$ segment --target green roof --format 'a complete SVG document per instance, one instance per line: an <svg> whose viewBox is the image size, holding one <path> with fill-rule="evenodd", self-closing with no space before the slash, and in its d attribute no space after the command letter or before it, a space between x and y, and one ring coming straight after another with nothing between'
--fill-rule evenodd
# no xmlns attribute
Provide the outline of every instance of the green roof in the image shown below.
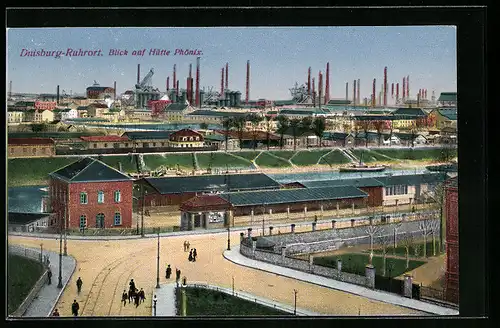
<svg viewBox="0 0 500 328"><path fill-rule="evenodd" d="M172 103L165 107L165 111L185 111L188 106L187 104L179 103Z"/></svg>
<svg viewBox="0 0 500 328"><path fill-rule="evenodd" d="M438 109L438 112L443 116L451 120L457 120L457 109Z"/></svg>
<svg viewBox="0 0 500 328"><path fill-rule="evenodd" d="M49 174L50 176L70 182L84 182L107 181L124 181L133 180L133 179L117 170L96 159L86 157L79 160L60 169Z"/></svg>
<svg viewBox="0 0 500 328"><path fill-rule="evenodd" d="M244 116L248 115L251 113L243 112L225 112L221 111L205 110L197 110L187 115L189 116L194 115L210 116L215 117L225 117Z"/></svg>
<svg viewBox="0 0 500 328"><path fill-rule="evenodd" d="M138 140L159 139L169 139L170 135L174 132L176 131L173 130L167 130L163 131L159 131L137 132L126 132L121 135L130 139L128 140Z"/></svg>
<svg viewBox="0 0 500 328"><path fill-rule="evenodd" d="M235 192L217 195L220 197L229 202L234 206L272 205L277 204L296 203L314 201L323 201L339 199L368 197L368 194L355 187L349 186L341 186L337 187L313 188L286 189L261 191Z"/></svg>
<svg viewBox="0 0 500 328"><path fill-rule="evenodd" d="M328 101L327 105L347 105L353 103L349 100L341 99L332 99Z"/></svg>
<svg viewBox="0 0 500 328"><path fill-rule="evenodd" d="M457 93L455 92L442 92L439 97L438 100L440 102L456 102L457 100Z"/></svg>
<svg viewBox="0 0 500 328"><path fill-rule="evenodd" d="M318 111L314 109L284 109L279 112L280 115L312 115L316 113L318 113Z"/></svg>
<svg viewBox="0 0 500 328"><path fill-rule="evenodd" d="M224 135L214 134L208 134L210 135L205 135L204 138L205 140L220 141L225 141L225 137Z"/></svg>
<svg viewBox="0 0 500 328"><path fill-rule="evenodd" d="M299 183L308 188L321 187L327 187L348 186L353 186L358 188L363 187L375 187L384 186L384 184L380 181L375 178L368 177L368 178L347 179L329 180L308 181L300 182Z"/></svg>
<svg viewBox="0 0 500 328"><path fill-rule="evenodd" d="M391 176L377 177L376 179L385 184L385 186L400 185L404 185L415 186L423 184L430 184L442 182L446 180L446 173L426 173L428 174L406 175L395 175Z"/></svg>
<svg viewBox="0 0 500 328"><path fill-rule="evenodd" d="M336 132L324 132L323 135L323 139L330 140L344 140L349 135L348 133Z"/></svg>
<svg viewBox="0 0 500 328"><path fill-rule="evenodd" d="M230 184L229 190L248 190L271 189L279 188L280 184L265 174L259 173L254 174L242 174L220 175L206 175L198 176L176 177L146 178L144 179L161 194L176 194L188 192L199 192L226 191Z"/></svg>
<svg viewBox="0 0 500 328"><path fill-rule="evenodd" d="M295 100L275 100L274 103L275 106L294 105L297 103Z"/></svg>
<svg viewBox="0 0 500 328"><path fill-rule="evenodd" d="M409 108L399 108L392 113L393 115L398 117L399 118L411 117L419 117L426 116L426 113L420 108L413 108L407 107Z"/></svg>
<svg viewBox="0 0 500 328"><path fill-rule="evenodd" d="M109 120L102 118L73 118L68 120L70 122L76 123L83 122L109 122Z"/></svg>

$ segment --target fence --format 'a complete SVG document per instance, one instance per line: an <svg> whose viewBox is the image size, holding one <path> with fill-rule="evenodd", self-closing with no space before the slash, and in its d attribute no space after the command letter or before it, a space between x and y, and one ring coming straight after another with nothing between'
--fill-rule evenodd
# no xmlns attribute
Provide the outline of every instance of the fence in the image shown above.
<svg viewBox="0 0 500 328"><path fill-rule="evenodd" d="M47 282L48 276L48 264L47 257L42 257L43 255L41 251L36 250L18 246L16 245L8 245L8 253L21 256L41 262L45 269L42 275L38 280L33 287L30 292L21 304L10 316L19 317L23 316L29 306L38 294L42 288Z"/></svg>
<svg viewBox="0 0 500 328"><path fill-rule="evenodd" d="M451 290L446 289L445 287L441 288L434 288L427 286L423 286L422 284L419 286L420 290L420 295L421 299L425 299L430 301L447 303L452 306L456 307L458 302L458 297L457 293Z"/></svg>
<svg viewBox="0 0 500 328"><path fill-rule="evenodd" d="M240 292L226 288L200 283L193 283L185 285L188 287L202 288L219 292L234 296L239 298L275 309L280 311L289 313L293 314L294 312L293 306L292 308L285 307L275 302L258 299L246 293ZM296 311L296 315L305 316L312 315L310 314L298 309Z"/></svg>

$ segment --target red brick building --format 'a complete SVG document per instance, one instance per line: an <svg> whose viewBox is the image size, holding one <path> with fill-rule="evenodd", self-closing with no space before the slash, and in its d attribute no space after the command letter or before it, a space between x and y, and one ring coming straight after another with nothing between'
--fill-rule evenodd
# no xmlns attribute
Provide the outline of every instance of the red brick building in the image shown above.
<svg viewBox="0 0 500 328"><path fill-rule="evenodd" d="M57 102L49 101L36 101L34 105L35 109L40 110L52 110L56 108L57 104Z"/></svg>
<svg viewBox="0 0 500 328"><path fill-rule="evenodd" d="M49 174L49 195L51 202L52 214L51 225L57 227L64 225L62 218L66 217L66 227L71 228L130 228L132 224L132 197L133 179L98 160L90 158L84 158Z"/></svg>
<svg viewBox="0 0 500 328"><path fill-rule="evenodd" d="M445 202L446 224L446 297L448 301L458 303L459 299L459 254L458 205L458 178L456 177L448 181L445 186Z"/></svg>
<svg viewBox="0 0 500 328"><path fill-rule="evenodd" d="M49 138L8 138L8 158L25 157L51 157L55 155L55 143L53 139Z"/></svg>

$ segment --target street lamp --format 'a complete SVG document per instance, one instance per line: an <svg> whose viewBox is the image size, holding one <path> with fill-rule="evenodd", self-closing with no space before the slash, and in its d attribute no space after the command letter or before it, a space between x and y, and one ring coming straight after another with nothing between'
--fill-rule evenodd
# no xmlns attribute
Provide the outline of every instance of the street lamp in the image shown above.
<svg viewBox="0 0 500 328"><path fill-rule="evenodd" d="M297 294L298 292L295 288L294 291L294 315L296 315L297 303Z"/></svg>
<svg viewBox="0 0 500 328"><path fill-rule="evenodd" d="M158 240L157 257L157 281L156 288L160 288L159 268L160 258L160 230L158 227L157 232Z"/></svg>
<svg viewBox="0 0 500 328"><path fill-rule="evenodd" d="M228 222L227 233L228 231L227 249L228 251L231 250L230 245L230 226Z"/></svg>
<svg viewBox="0 0 500 328"><path fill-rule="evenodd" d="M156 311L157 297L158 296L154 295L153 302L154 316L156 316Z"/></svg>

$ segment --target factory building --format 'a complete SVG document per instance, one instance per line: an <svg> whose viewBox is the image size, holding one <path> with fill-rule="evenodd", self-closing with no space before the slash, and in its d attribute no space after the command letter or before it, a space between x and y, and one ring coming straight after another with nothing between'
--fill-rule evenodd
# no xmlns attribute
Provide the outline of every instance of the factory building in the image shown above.
<svg viewBox="0 0 500 328"><path fill-rule="evenodd" d="M86 95L88 99L98 99L102 100L108 98L114 98L115 92L114 88L101 86L97 84L94 84L94 85L87 88L86 91Z"/></svg>

